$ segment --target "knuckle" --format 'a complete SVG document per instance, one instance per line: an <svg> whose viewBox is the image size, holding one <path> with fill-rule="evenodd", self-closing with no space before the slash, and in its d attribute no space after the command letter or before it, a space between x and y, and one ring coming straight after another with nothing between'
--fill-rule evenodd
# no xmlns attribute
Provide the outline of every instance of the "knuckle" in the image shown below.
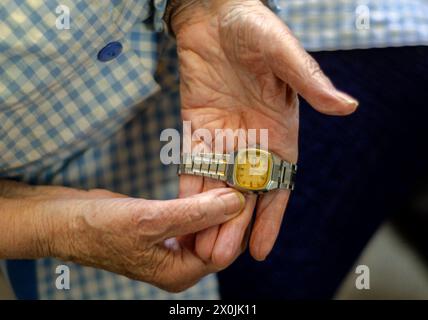
<svg viewBox="0 0 428 320"><path fill-rule="evenodd" d="M169 251L165 251L161 252L155 252L152 258L155 261L153 270L152 271L152 282L157 286L162 289L172 293L178 293L183 291L191 287L196 281L189 281L187 277L181 274L177 277L171 271L175 262L173 254Z"/></svg>
<svg viewBox="0 0 428 320"><path fill-rule="evenodd" d="M162 216L163 216L160 209L155 202L144 200L139 200L138 199L130 201L127 208L129 210L130 218L131 225L138 231L139 235L151 240L155 241L156 240L165 233L167 226Z"/></svg>
<svg viewBox="0 0 428 320"><path fill-rule="evenodd" d="M155 270L157 269L155 261L153 259L153 249L149 249L147 250L142 250L139 252L134 252L130 254L124 255L122 258L122 263L124 270L123 274L128 277L134 280L146 282L152 282L152 280L157 271Z"/></svg>
<svg viewBox="0 0 428 320"><path fill-rule="evenodd" d="M192 223L197 222L203 221L207 217L208 213L208 207L207 209L208 203L208 201L202 199L198 199L195 205L188 204L188 210L186 210L187 218L188 216L188 221Z"/></svg>
<svg viewBox="0 0 428 320"><path fill-rule="evenodd" d="M172 293L179 293L193 286L203 275L198 272L193 272L186 268L184 261L182 256L168 250L161 250L154 248L150 251L149 263L151 267L150 271L149 282L162 289Z"/></svg>
<svg viewBox="0 0 428 320"><path fill-rule="evenodd" d="M308 54L305 59L306 59L305 63L306 65L306 69L309 74L307 75L310 76L312 78L316 78L323 75L323 73L319 64L319 63Z"/></svg>

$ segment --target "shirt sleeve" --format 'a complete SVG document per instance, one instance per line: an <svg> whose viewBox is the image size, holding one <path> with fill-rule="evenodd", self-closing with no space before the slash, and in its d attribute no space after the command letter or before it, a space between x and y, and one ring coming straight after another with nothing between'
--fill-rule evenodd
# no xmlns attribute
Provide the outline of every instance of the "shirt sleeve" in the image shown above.
<svg viewBox="0 0 428 320"><path fill-rule="evenodd" d="M265 2L269 8L271 8L272 11L276 13L279 13L281 9L281 8L278 2L280 1L276 0L265 0Z"/></svg>
<svg viewBox="0 0 428 320"><path fill-rule="evenodd" d="M164 19L163 20L168 2L168 0L152 0L152 4L154 8L154 25L155 31L168 33L168 27ZM273 12L278 13L279 13L281 9L279 5L278 0L263 0L263 1Z"/></svg>
<svg viewBox="0 0 428 320"><path fill-rule="evenodd" d="M155 31L160 32L167 32L168 29L164 20L163 19L165 12L168 0L152 0L152 1L154 8L154 25Z"/></svg>

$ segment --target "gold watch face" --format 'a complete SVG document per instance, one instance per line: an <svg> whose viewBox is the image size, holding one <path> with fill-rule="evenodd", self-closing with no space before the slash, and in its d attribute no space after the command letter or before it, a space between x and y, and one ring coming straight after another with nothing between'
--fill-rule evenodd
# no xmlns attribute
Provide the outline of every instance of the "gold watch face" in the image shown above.
<svg viewBox="0 0 428 320"><path fill-rule="evenodd" d="M235 159L234 167L234 180L237 186L249 190L262 190L267 186L270 176L272 158L270 153L259 149L248 149L239 151Z"/></svg>

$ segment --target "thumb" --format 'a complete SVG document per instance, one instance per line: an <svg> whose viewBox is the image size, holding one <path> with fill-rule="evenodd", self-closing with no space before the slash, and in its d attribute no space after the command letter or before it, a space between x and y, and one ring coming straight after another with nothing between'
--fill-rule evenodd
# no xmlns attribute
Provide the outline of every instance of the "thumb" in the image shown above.
<svg viewBox="0 0 428 320"><path fill-rule="evenodd" d="M271 68L275 75L288 84L304 98L313 108L322 113L332 115L346 115L354 112L358 106L358 101L352 97L336 89L328 77L324 74L319 65L304 49L288 28L281 22L283 30L277 34L276 42L271 40L267 50L268 60Z"/></svg>
<svg viewBox="0 0 428 320"><path fill-rule="evenodd" d="M234 189L228 188L218 188L191 197L180 199L165 201L156 201L153 209L158 211L157 217L165 223L165 234L163 235L165 239L189 234L198 232L212 226L221 224L239 215L244 207L245 203L245 199L243 195Z"/></svg>

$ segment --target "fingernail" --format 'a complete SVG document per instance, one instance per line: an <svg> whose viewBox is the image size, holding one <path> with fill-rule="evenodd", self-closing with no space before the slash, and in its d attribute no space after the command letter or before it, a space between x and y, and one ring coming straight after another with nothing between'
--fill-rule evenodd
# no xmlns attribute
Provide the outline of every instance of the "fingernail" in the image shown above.
<svg viewBox="0 0 428 320"><path fill-rule="evenodd" d="M238 213L244 208L245 202L245 198L241 193L236 191L233 191L226 194L220 196L222 200L226 205L227 210L226 211L226 215L234 215Z"/></svg>
<svg viewBox="0 0 428 320"><path fill-rule="evenodd" d="M347 105L354 108L357 108L359 104L358 100L357 100L351 96L343 92L338 91L336 94L337 97L341 100Z"/></svg>

